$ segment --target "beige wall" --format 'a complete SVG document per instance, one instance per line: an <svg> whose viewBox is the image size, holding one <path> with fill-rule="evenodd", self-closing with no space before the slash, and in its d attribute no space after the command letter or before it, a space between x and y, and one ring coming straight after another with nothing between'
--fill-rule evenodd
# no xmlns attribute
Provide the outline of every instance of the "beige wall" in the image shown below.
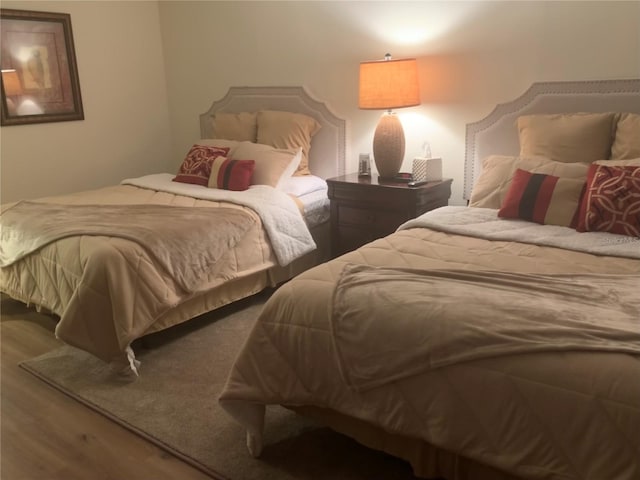
<svg viewBox="0 0 640 480"><path fill-rule="evenodd" d="M162 1L159 7L167 76L175 168L186 149L198 136L197 116L232 85L304 85L314 97L325 101L341 116L347 119L350 130L348 145L350 171L357 171L357 153L371 151L371 141L380 113L357 109L358 62L381 58L388 51L396 58L414 56L420 60L423 106L398 111L407 135L406 159L402 170L410 171L412 158L421 154L423 141L430 142L432 154L444 158L444 175L454 178L452 203L462 203L463 166L465 124L481 119L498 103L507 101L523 93L535 81L627 78L640 76L640 2L330 2L210 2Z"/></svg>
<svg viewBox="0 0 640 480"><path fill-rule="evenodd" d="M198 116L233 85L301 85L348 121L349 171L356 171L357 153L371 151L371 139L380 114L357 109L358 62L380 58L388 51L396 58L414 56L420 60L423 106L398 111L408 137L404 170L410 170L412 157L421 154L423 141L429 141L433 155L443 157L445 175L454 178L453 203L461 203L465 124L483 118L496 104L517 97L534 81L624 78L640 76L640 2L329 2L202 2L174 1L148 2L66 2L48 1L26 2L2 0L2 7L71 13L86 120L82 121L1 128L1 193L3 202L97 187L118 182L122 178L160 171L175 171L188 148L199 136Z"/></svg>
<svg viewBox="0 0 640 480"><path fill-rule="evenodd" d="M2 8L9 8L70 13L71 17L85 118L81 121L2 127L0 132L1 142L1 202L88 189L116 183L127 177L167 170L170 160L171 143L164 67L160 37L158 7L156 2L59 2L49 1L27 2L2 0Z"/></svg>

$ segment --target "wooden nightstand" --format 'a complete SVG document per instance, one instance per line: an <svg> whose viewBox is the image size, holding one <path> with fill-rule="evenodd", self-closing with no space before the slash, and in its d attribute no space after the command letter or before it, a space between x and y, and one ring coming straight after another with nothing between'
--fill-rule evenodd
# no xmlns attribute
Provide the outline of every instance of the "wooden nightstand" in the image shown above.
<svg viewBox="0 0 640 480"><path fill-rule="evenodd" d="M371 241L392 234L403 222L436 208L447 205L451 192L451 179L427 183L416 187L410 187L405 183L379 182L377 176L360 177L356 173L328 179L328 196L330 200L331 242L331 252L334 257L355 249Z"/></svg>

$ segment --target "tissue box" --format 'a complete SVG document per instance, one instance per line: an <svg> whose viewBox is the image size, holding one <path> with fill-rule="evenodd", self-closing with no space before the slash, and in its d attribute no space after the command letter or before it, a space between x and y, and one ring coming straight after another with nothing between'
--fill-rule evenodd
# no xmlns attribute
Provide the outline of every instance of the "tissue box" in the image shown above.
<svg viewBox="0 0 640 480"><path fill-rule="evenodd" d="M438 181L442 180L442 158L414 158L413 163L413 171L412 169L413 180L417 182L422 181Z"/></svg>

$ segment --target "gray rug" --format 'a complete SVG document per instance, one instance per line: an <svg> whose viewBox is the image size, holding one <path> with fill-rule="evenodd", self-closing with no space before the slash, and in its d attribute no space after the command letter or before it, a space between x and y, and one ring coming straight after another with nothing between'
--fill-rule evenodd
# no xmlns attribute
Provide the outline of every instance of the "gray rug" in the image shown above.
<svg viewBox="0 0 640 480"><path fill-rule="evenodd" d="M245 432L216 403L236 354L242 345L268 294L260 294L240 303L200 317L185 324L148 337L133 347L142 363L139 378L133 382L122 381L103 363L82 351L66 346L20 364L27 370L58 389L186 461L216 479L243 480L335 479L348 480L392 479L396 480L415 479L408 464L379 452L368 449L345 437L278 406L268 406L265 433L265 447L260 459L251 458L245 447Z"/></svg>

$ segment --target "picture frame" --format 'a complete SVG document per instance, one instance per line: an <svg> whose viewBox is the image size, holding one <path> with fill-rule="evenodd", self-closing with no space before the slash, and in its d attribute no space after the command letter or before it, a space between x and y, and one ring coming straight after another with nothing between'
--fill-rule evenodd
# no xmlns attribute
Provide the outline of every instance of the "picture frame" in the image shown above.
<svg viewBox="0 0 640 480"><path fill-rule="evenodd" d="M71 23L70 15L65 13L7 9L1 8L0 12L1 56L1 101L0 105L2 126L68 121L83 120L84 116Z"/></svg>
<svg viewBox="0 0 640 480"><path fill-rule="evenodd" d="M359 177L371 177L371 159L370 154L366 153L359 154L358 173Z"/></svg>

